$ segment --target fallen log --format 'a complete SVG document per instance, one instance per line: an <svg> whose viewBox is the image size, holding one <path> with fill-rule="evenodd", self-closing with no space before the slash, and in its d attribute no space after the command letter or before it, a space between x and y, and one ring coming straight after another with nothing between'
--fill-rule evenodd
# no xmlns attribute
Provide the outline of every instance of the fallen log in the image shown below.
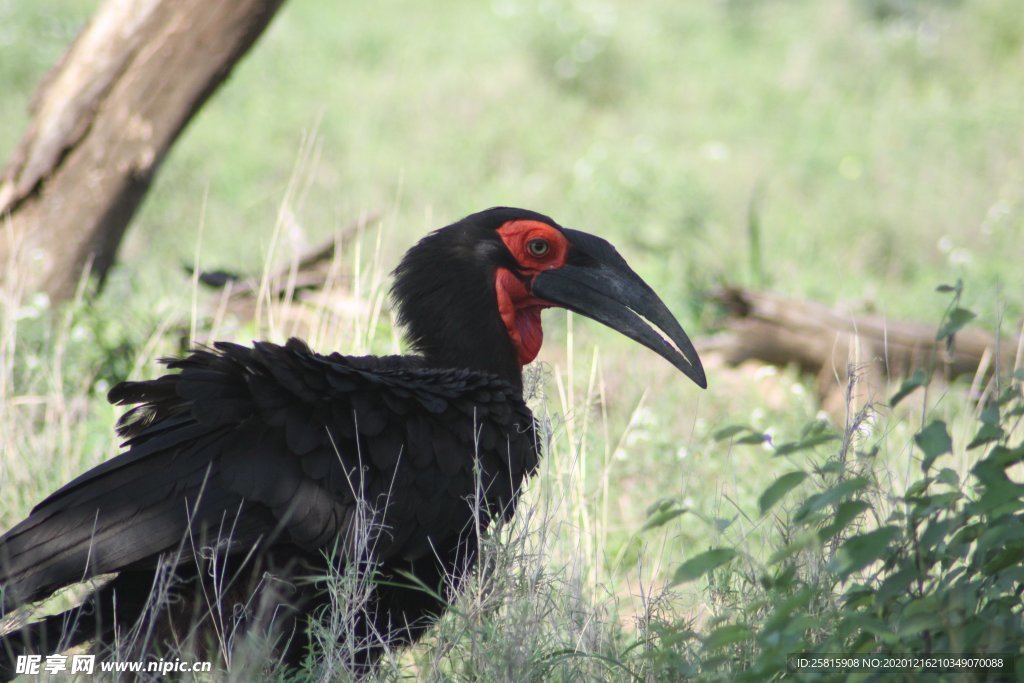
<svg viewBox="0 0 1024 683"><path fill-rule="evenodd" d="M919 369L948 381L965 374L974 376L976 388L993 372L1004 373L1020 365L1022 350L1021 339L1001 338L975 327L957 331L951 346L944 339L936 340L936 325L890 319L880 315L854 313L815 302L734 287L725 287L711 293L708 298L722 308L725 331L696 343L699 353L718 354L731 366L751 360L782 367L793 365L817 378L819 395L828 410L835 414L847 399L846 392L852 375L862 384L856 404L888 399L881 394L888 382L907 377Z"/></svg>
<svg viewBox="0 0 1024 683"><path fill-rule="evenodd" d="M344 259L345 249L362 236L368 226L378 220L380 212L369 212L361 215L340 229L333 237L274 265L268 265L262 274L244 274L228 269L208 270L185 264L185 269L200 285L220 293L200 317L201 332L193 328L180 330L184 350L196 342L206 343L214 341L227 319L235 325L256 324L258 333L282 339L295 335L309 340L322 338L325 330L351 328L354 320L371 315L372 304L365 294L354 293L353 276Z"/></svg>

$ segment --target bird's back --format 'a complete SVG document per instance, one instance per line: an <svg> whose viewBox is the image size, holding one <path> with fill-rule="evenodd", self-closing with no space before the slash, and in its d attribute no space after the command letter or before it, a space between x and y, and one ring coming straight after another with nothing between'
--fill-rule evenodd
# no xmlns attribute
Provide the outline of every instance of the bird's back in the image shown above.
<svg viewBox="0 0 1024 683"><path fill-rule="evenodd" d="M283 346L260 342L251 348L222 342L167 364L177 372L149 381L121 383L110 392L111 402L133 406L118 423L127 450L77 478L40 503L29 516L0 539L0 576L6 610L45 597L57 589L95 575L154 568L170 554L184 564L201 555L204 546L215 546L232 555L271 554L280 547L315 558L332 552L438 580L458 556L473 555L480 519L511 514L522 482L535 468L538 458L532 417L518 389L495 377L466 370L429 368L417 357L354 357L317 355L296 339Z"/></svg>

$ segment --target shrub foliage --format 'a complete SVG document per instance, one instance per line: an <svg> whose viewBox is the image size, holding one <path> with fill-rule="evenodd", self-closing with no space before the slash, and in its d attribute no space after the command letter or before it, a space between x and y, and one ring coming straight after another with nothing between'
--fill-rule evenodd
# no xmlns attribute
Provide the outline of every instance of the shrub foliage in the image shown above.
<svg viewBox="0 0 1024 683"><path fill-rule="evenodd" d="M799 440L774 447L775 456L810 456L829 440L840 444L823 459L781 475L765 488L758 502L762 517L772 522L774 553L762 563L739 548L717 547L687 560L677 571L676 581L706 580L709 603L717 606L714 617L699 628L667 620L653 627L642 667L655 678L670 679L682 675L706 679L762 681L785 676L790 656L873 654L894 655L999 654L1008 662L1003 673L976 674L989 677L1024 671L1024 620L1021 596L1024 591L1024 484L1020 483L1024 448L1019 429L1024 410L1024 369L1018 369L1000 384L996 378L975 411L975 423L963 439L954 439L946 422L926 414L913 440L914 472L902 496L895 495L877 448L859 449L867 412L854 416L842 434L833 434L820 422L808 426ZM959 286L939 291L955 291L957 297L940 326L938 337L955 344L955 332L974 315L958 307ZM766 437L744 426L720 430L715 438L737 444L763 443ZM928 384L928 373L921 372L908 379L889 402L891 408ZM963 477L952 462L955 454L968 464ZM663 519L666 509L651 512Z"/></svg>

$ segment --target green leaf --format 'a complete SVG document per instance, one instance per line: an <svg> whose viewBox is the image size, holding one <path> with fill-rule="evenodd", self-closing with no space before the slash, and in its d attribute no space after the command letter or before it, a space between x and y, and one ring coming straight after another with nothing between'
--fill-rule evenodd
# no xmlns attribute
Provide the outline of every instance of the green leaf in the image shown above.
<svg viewBox="0 0 1024 683"><path fill-rule="evenodd" d="M740 642L744 641L752 637L752 632L750 628L741 624L732 624L719 627L712 631L703 642L705 648L711 650L734 644Z"/></svg>
<svg viewBox="0 0 1024 683"><path fill-rule="evenodd" d="M723 428L713 433L712 438L716 441L722 441L733 437L740 433L753 431L750 427L743 425L732 425Z"/></svg>
<svg viewBox="0 0 1024 683"><path fill-rule="evenodd" d="M971 442L967 445L967 449L971 450L980 446L1003 438L1004 432L998 424L983 423L981 427Z"/></svg>
<svg viewBox="0 0 1024 683"><path fill-rule="evenodd" d="M1010 385L1005 387L1001 395L994 401L997 415L998 413L998 409L1019 400L1021 397L1021 392L1019 388L1011 383ZM982 419L984 422L984 417Z"/></svg>
<svg viewBox="0 0 1024 683"><path fill-rule="evenodd" d="M879 586L875 595L877 604L883 604L894 598L905 596L909 587L914 580L918 579L921 575L917 568L911 564L888 576Z"/></svg>
<svg viewBox="0 0 1024 683"><path fill-rule="evenodd" d="M650 516L654 514L674 507L678 504L676 498L664 497L658 500L646 508L646 515Z"/></svg>
<svg viewBox="0 0 1024 683"><path fill-rule="evenodd" d="M774 552L768 560L768 565L773 565L788 559L802 551L809 548L816 547L819 542L817 533L813 531L803 531L795 536L791 542Z"/></svg>
<svg viewBox="0 0 1024 683"><path fill-rule="evenodd" d="M797 610L803 610L817 594L817 590L809 586L801 589L777 603L772 613L764 622L760 632L762 637L766 634L781 630L789 624L792 613Z"/></svg>
<svg viewBox="0 0 1024 683"><path fill-rule="evenodd" d="M835 559L835 569L844 578L850 574L866 567L887 555L890 543L900 536L900 528L893 526L886 526L867 533L862 534L849 538L840 548Z"/></svg>
<svg viewBox="0 0 1024 683"><path fill-rule="evenodd" d="M862 614L847 614L842 620L843 627L847 630L852 631L863 631L886 643L892 643L898 641L889 629L888 625L883 621L874 617Z"/></svg>
<svg viewBox="0 0 1024 683"><path fill-rule="evenodd" d="M738 445L759 445L771 441L770 435L758 432L751 432L751 433L736 440L735 443Z"/></svg>
<svg viewBox="0 0 1024 683"><path fill-rule="evenodd" d="M964 495L959 491L949 491L944 493L922 496L913 500L914 506L911 512L910 517L912 521L921 521L933 516L934 512L938 510L954 510L956 504Z"/></svg>
<svg viewBox="0 0 1024 683"><path fill-rule="evenodd" d="M922 462L922 471L926 473L936 459L941 455L947 453L952 453L952 442L947 430L946 422L939 420L932 422L914 437L915 442L923 452L925 457Z"/></svg>
<svg viewBox="0 0 1024 683"><path fill-rule="evenodd" d="M1000 445L994 446L984 458L979 463L988 463L996 467L1004 470L1016 464L1024 461L1024 441L1013 449Z"/></svg>
<svg viewBox="0 0 1024 683"><path fill-rule="evenodd" d="M823 542L831 538L842 531L860 515L867 510L871 509L871 505L864 500L856 500L844 501L838 505L832 523L820 529L818 533L819 539Z"/></svg>
<svg viewBox="0 0 1024 683"><path fill-rule="evenodd" d="M958 488L960 484L960 481L958 473L950 468L946 467L941 469L935 477L935 481L945 484L952 487Z"/></svg>
<svg viewBox="0 0 1024 683"><path fill-rule="evenodd" d="M973 542L985 531L985 524L981 522L976 522L962 527L956 532L950 541L950 545L965 545Z"/></svg>
<svg viewBox="0 0 1024 683"><path fill-rule="evenodd" d="M941 340L952 336L969 322L976 317L975 313L967 309L956 307L951 310L948 315L945 322L936 334L936 341Z"/></svg>
<svg viewBox="0 0 1024 683"><path fill-rule="evenodd" d="M947 536L954 527L955 519L951 518L940 519L932 518L928 523L926 528L921 534L919 540L920 547L926 550L931 550L936 548L940 543L944 544Z"/></svg>
<svg viewBox="0 0 1024 683"><path fill-rule="evenodd" d="M960 287L946 284L942 284L937 287L935 291L941 293L950 293L960 291Z"/></svg>
<svg viewBox="0 0 1024 683"><path fill-rule="evenodd" d="M815 512L840 501L865 488L870 481L863 477L853 477L838 483L822 493L808 497L794 515L794 521L800 521Z"/></svg>
<svg viewBox="0 0 1024 683"><path fill-rule="evenodd" d="M793 583L796 573L796 566L793 564L787 564L773 574L763 574L761 577L761 584L767 589L772 589L777 592L784 592L793 587Z"/></svg>
<svg viewBox="0 0 1024 683"><path fill-rule="evenodd" d="M837 460L828 460L818 467L815 468L815 472L820 475L840 475L848 470L848 468L846 464Z"/></svg>
<svg viewBox="0 0 1024 683"><path fill-rule="evenodd" d="M733 548L713 548L688 560L678 567L672 581L673 585L694 580L732 560L737 554Z"/></svg>
<svg viewBox="0 0 1024 683"><path fill-rule="evenodd" d="M828 422L820 419L816 419L805 424L801 431L801 438L812 436L819 434L830 432L832 428Z"/></svg>
<svg viewBox="0 0 1024 683"><path fill-rule="evenodd" d="M904 617L922 614L938 615L942 608L942 604L938 596L931 594L926 594L921 597L913 599L906 603L903 609L903 615Z"/></svg>
<svg viewBox="0 0 1024 683"><path fill-rule="evenodd" d="M677 508L673 509L666 509L658 511L651 515L642 527L640 531L645 531L663 526L670 521L686 513L688 509L682 508Z"/></svg>
<svg viewBox="0 0 1024 683"><path fill-rule="evenodd" d="M1016 565L1024 559L1024 544L1011 544L1010 546L998 553L982 567L982 573L989 575L994 574L1008 567Z"/></svg>
<svg viewBox="0 0 1024 683"><path fill-rule="evenodd" d="M718 533L722 533L732 525L739 516L734 514L734 518L714 517L707 520L710 525L713 526Z"/></svg>
<svg viewBox="0 0 1024 683"><path fill-rule="evenodd" d="M924 478L913 482L907 489L904 496L905 500L909 500L918 498L923 495L924 495L933 480L929 477Z"/></svg>
<svg viewBox="0 0 1024 683"><path fill-rule="evenodd" d="M774 482L763 492L758 501L760 512L763 516L777 502L806 478L807 474L802 471L793 471L781 476Z"/></svg>
<svg viewBox="0 0 1024 683"><path fill-rule="evenodd" d="M817 446L831 441L838 440L838 435L825 433L823 434L816 434L797 441L780 444L775 450L775 455L778 456L788 455L792 453L813 448Z"/></svg>
<svg viewBox="0 0 1024 683"><path fill-rule="evenodd" d="M785 634L801 635L809 631L820 629L821 625L821 620L819 616L803 614L796 616L788 622L785 628Z"/></svg>
<svg viewBox="0 0 1024 683"><path fill-rule="evenodd" d="M890 407L894 407L910 394L918 388L925 386L928 382L928 378L925 372L919 369L913 373L913 375L902 383L899 389L890 399Z"/></svg>
<svg viewBox="0 0 1024 683"><path fill-rule="evenodd" d="M927 630L933 630L942 626L942 621L938 611L931 612L922 612L910 615L901 620L897 628L898 635L905 638L912 636Z"/></svg>
<svg viewBox="0 0 1024 683"><path fill-rule="evenodd" d="M861 584L856 583L852 583L850 587L845 593L843 597L844 605L847 612L854 611L872 604L878 589L874 587L867 587Z"/></svg>

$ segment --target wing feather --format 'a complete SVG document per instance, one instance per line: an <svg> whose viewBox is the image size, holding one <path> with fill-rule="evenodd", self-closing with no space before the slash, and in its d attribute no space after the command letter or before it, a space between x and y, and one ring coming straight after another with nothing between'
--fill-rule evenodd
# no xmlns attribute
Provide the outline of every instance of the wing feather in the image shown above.
<svg viewBox="0 0 1024 683"><path fill-rule="evenodd" d="M284 542L316 552L356 538L366 517L357 500L365 501L375 516L369 520L375 557L384 561L395 558L412 561L458 540L475 517L470 507L481 474L488 508L506 509L536 465L532 417L515 388L493 377L460 370L426 368L419 358L320 356L295 339L284 346L260 342L251 348L223 342L166 363L176 372L150 381L122 383L110 391L110 401L131 407L117 424L127 450L68 483L37 506L27 518L0 538L0 582L5 588L4 607L36 600L63 586L100 573L155 565L161 555L177 551L190 558L195 543L232 529L228 548L239 553Z"/></svg>

